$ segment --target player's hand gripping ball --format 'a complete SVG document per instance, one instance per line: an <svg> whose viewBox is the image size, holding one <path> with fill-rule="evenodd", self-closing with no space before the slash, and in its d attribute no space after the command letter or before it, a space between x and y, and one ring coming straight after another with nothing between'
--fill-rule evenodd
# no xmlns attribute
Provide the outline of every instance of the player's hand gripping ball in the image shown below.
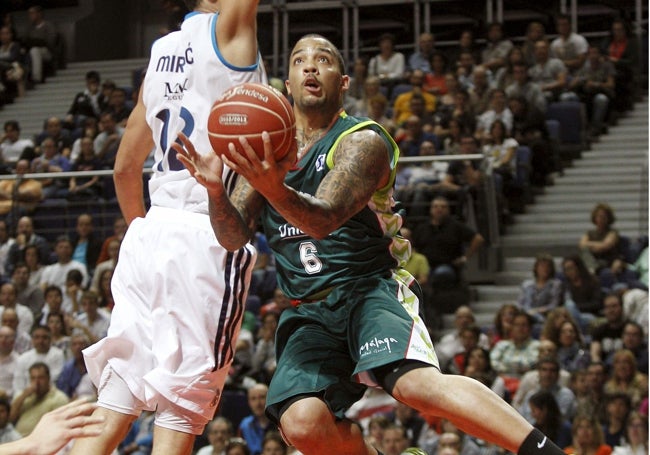
<svg viewBox="0 0 650 455"><path fill-rule="evenodd" d="M291 105L285 96L278 90L268 85L256 83L243 83L228 90L214 104L208 119L208 132L211 146L218 155L223 155L232 160L227 145L232 142L239 152L243 151L238 138L244 136L260 158L264 158L264 150L261 132L265 131L269 133L275 157L278 161L287 155L294 143L296 134L295 119Z"/></svg>

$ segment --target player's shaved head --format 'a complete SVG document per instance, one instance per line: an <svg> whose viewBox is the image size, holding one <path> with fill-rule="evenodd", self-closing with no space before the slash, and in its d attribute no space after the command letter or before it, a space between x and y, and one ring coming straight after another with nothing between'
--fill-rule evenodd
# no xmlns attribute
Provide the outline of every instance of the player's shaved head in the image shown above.
<svg viewBox="0 0 650 455"><path fill-rule="evenodd" d="M335 45L330 41L326 38L321 35L317 34L307 34L300 38L296 43L291 53L291 55L300 50L300 43L304 40L310 39L315 40L319 40L323 42L323 50L324 50L332 54L335 58L338 64L341 74L346 74L346 68L344 60L341 53Z"/></svg>

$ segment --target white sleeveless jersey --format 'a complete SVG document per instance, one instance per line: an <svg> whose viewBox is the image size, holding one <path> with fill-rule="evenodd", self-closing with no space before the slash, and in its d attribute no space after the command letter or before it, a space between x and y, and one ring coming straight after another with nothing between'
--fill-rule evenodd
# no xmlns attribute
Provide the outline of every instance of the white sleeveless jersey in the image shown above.
<svg viewBox="0 0 650 455"><path fill-rule="evenodd" d="M181 29L157 40L152 47L151 57L145 77L143 98L146 109L146 120L151 128L156 146L154 157L153 173L149 183L149 189L152 205L203 213L208 213L206 190L193 178L176 157L176 153L170 146L177 138L178 133L182 132L190 138L199 153L212 153L207 133L207 122L211 107L223 92L235 85L246 82L267 82L265 71L259 57L257 63L248 67L236 67L226 62L219 50L215 32L218 21L218 14L195 13L187 14ZM224 169L224 182L229 193L234 187L236 174L228 169Z"/></svg>

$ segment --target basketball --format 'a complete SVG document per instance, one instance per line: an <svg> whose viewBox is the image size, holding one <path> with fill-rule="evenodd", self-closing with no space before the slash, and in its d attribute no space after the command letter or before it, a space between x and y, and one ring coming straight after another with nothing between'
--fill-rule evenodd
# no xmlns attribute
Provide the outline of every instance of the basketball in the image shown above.
<svg viewBox="0 0 650 455"><path fill-rule="evenodd" d="M262 137L263 130L269 133L276 159L280 159L287 155L294 143L296 134L294 114L290 103L281 92L270 86L257 83L244 83L231 88L222 95L213 105L208 120L208 132L211 146L218 155L224 155L230 159L228 144L232 142L239 152L243 151L238 139L241 135L245 137L262 160L264 153Z"/></svg>

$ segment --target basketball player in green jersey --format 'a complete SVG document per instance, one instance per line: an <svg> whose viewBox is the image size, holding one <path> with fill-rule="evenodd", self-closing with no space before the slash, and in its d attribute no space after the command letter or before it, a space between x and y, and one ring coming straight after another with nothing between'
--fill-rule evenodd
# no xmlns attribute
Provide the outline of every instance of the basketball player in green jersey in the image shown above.
<svg viewBox="0 0 650 455"><path fill-rule="evenodd" d="M208 188L211 221L221 245L235 250L250 239L258 215L276 258L279 286L296 304L282 313L276 339L277 369L271 382L267 400L267 414L279 424L285 439L305 455L379 453L365 442L358 426L345 419L344 412L361 396L367 386L379 387L423 414L444 416L464 431L520 454L562 454L561 450L485 386L468 377L442 374L428 333L418 314L418 299L409 289L413 279L401 267L410 247L398 235L401 219L392 212L392 189L399 150L388 134L374 122L350 117L341 109L343 95L349 84L341 54L331 42L315 34L301 38L291 52L287 89L294 99L298 152L276 163L269 137L265 132L264 160L260 160L244 138L239 138L240 154L231 143L229 147L233 160L222 160L243 177L229 200L220 177L223 164L216 154L198 155L191 143L181 136L185 148L177 146L181 159L198 181Z"/></svg>

